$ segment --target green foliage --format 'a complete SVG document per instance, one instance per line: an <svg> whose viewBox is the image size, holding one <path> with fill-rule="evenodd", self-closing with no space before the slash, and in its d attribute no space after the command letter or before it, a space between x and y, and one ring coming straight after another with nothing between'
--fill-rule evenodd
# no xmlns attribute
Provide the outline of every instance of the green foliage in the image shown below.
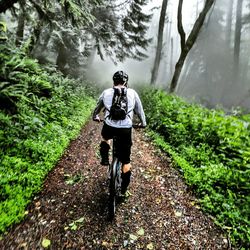
<svg viewBox="0 0 250 250"><path fill-rule="evenodd" d="M5 22L0 21L0 42L8 40L7 39L6 33L7 31L7 26Z"/></svg>
<svg viewBox="0 0 250 250"><path fill-rule="evenodd" d="M1 48L0 53L1 75L4 79L1 83L0 93L1 103L4 98L5 104L0 106L0 157L1 161L0 168L0 232L4 232L9 226L20 221L25 215L25 208L35 194L39 191L46 176L56 163L71 140L77 136L83 124L86 122L95 103L94 99L88 95L85 89L79 82L64 78L59 74L53 71L49 73L41 68L35 61L25 57L21 52L11 49Z"/></svg>
<svg viewBox="0 0 250 250"><path fill-rule="evenodd" d="M164 150L172 156L176 164L182 172L188 184L192 186L194 190L200 198L203 208L214 216L218 225L227 230L234 244L242 247L249 248L250 236L249 225L250 227L250 219L249 215L250 207L250 184L249 180L250 174L250 122L249 115L238 117L227 115L222 111L218 110L209 110L197 105L187 103L184 100L173 95L168 95L162 91L149 89L144 89L141 94L143 98L149 126L151 130L151 135L156 143Z"/></svg>
<svg viewBox="0 0 250 250"><path fill-rule="evenodd" d="M57 1L60 3L64 10L66 18L70 19L73 25L76 26L81 27L79 26L93 23L94 19L94 17L91 13L91 11L93 7L93 5L97 5L97 6L102 2L99 0L98 2L97 0L93 1L94 0L90 1L88 0L83 3L80 2L82 1L66 0L59 0L61 1Z"/></svg>
<svg viewBox="0 0 250 250"><path fill-rule="evenodd" d="M22 99L32 101L31 97L33 96L33 101L37 97L47 97L51 95L52 88L51 83L47 80L48 76L43 72L35 61L31 59L24 56L22 52L16 49L5 47L7 46L0 46L0 73L1 77L0 90L0 108L8 111L13 113L17 110L17 106L18 102Z"/></svg>

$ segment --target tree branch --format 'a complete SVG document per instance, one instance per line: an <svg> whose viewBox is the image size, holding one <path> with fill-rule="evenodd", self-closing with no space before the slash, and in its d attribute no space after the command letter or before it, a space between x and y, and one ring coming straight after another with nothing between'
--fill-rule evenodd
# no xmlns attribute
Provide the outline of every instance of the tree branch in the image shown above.
<svg viewBox="0 0 250 250"><path fill-rule="evenodd" d="M212 6L214 4L215 0L206 0L205 5L203 9L199 15L199 16L196 21L194 25L192 30L189 35L186 42L185 49L189 51L192 47L196 40L199 34L201 28L203 24L205 19L208 12Z"/></svg>
<svg viewBox="0 0 250 250"><path fill-rule="evenodd" d="M212 6L216 0L206 0L203 10L200 13L188 37L181 50L181 54L177 62L175 67L175 71L170 85L170 89L169 92L172 93L175 91L181 72L183 66L186 58L189 52L193 46L198 36L205 19L207 14ZM180 0L181 3L184 0Z"/></svg>
<svg viewBox="0 0 250 250"><path fill-rule="evenodd" d="M177 26L179 34L180 34L181 44L181 50L184 50L186 39L186 35L183 27L182 20L182 10L183 0L179 0L178 11L178 17L177 15L178 24Z"/></svg>

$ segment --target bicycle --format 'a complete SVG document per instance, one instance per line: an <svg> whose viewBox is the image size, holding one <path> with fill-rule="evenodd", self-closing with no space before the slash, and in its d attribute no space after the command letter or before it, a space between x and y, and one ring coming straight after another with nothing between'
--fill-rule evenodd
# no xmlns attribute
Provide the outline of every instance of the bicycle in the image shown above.
<svg viewBox="0 0 250 250"><path fill-rule="evenodd" d="M117 149L117 143L119 139L119 137L115 136L113 137L112 154L112 162L109 166L108 176L109 182L109 189L108 210L108 217L111 222L114 218L116 210L116 204L118 199L121 198L121 188L122 180L121 176L122 168L122 163L119 158L116 151ZM133 124L132 126L134 129L141 128L146 128L140 124ZM98 122L104 122L104 120L99 118Z"/></svg>
<svg viewBox="0 0 250 250"><path fill-rule="evenodd" d="M121 179L122 164L117 155L116 149L117 147L117 142L119 139L116 135L113 139L112 156L112 162L109 166L109 180L110 178L109 186L109 190L108 211L108 216L109 220L113 220L115 216L116 208L117 201L121 198L121 191L122 177ZM134 124L133 127L134 129L139 128L145 128L138 124Z"/></svg>

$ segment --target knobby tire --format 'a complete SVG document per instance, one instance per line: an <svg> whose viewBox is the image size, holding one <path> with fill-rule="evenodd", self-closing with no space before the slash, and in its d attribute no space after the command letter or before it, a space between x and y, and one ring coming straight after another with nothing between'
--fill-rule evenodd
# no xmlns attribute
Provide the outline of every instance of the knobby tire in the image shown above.
<svg viewBox="0 0 250 250"><path fill-rule="evenodd" d="M116 171L117 159L116 159L112 162L110 176L109 196L109 202L108 206L109 212L109 220L113 220L115 215L116 205L116 175L117 175Z"/></svg>

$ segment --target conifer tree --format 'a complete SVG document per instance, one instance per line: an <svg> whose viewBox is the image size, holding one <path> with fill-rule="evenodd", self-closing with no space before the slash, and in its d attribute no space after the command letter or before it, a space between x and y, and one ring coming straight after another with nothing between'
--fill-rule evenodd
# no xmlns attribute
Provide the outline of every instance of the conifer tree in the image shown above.
<svg viewBox="0 0 250 250"><path fill-rule="evenodd" d="M132 57L135 59L140 60L148 56L141 50L145 50L149 44L151 40L151 39L147 38L147 34L148 27L147 25L151 19L152 15L151 14L147 14L143 12L143 7L147 5L148 1L142 0L134 0L131 4L128 12L125 18L123 19L124 37L122 41L124 41L124 47L129 55L128 57Z"/></svg>
<svg viewBox="0 0 250 250"><path fill-rule="evenodd" d="M94 28L90 28L90 30L95 37L96 45L98 53L102 59L104 59L104 55L102 51L104 49L106 56L110 57L114 62L119 61L123 61L127 58L131 58L135 59L140 60L146 57L145 51L151 39L146 38L146 34L148 29L147 25L151 19L151 15L143 12L143 8L147 3L147 1L136 0L128 2L126 2L122 5L115 6L114 4L100 7L95 10L94 14L96 18ZM128 9L127 12L121 14L121 9Z"/></svg>

